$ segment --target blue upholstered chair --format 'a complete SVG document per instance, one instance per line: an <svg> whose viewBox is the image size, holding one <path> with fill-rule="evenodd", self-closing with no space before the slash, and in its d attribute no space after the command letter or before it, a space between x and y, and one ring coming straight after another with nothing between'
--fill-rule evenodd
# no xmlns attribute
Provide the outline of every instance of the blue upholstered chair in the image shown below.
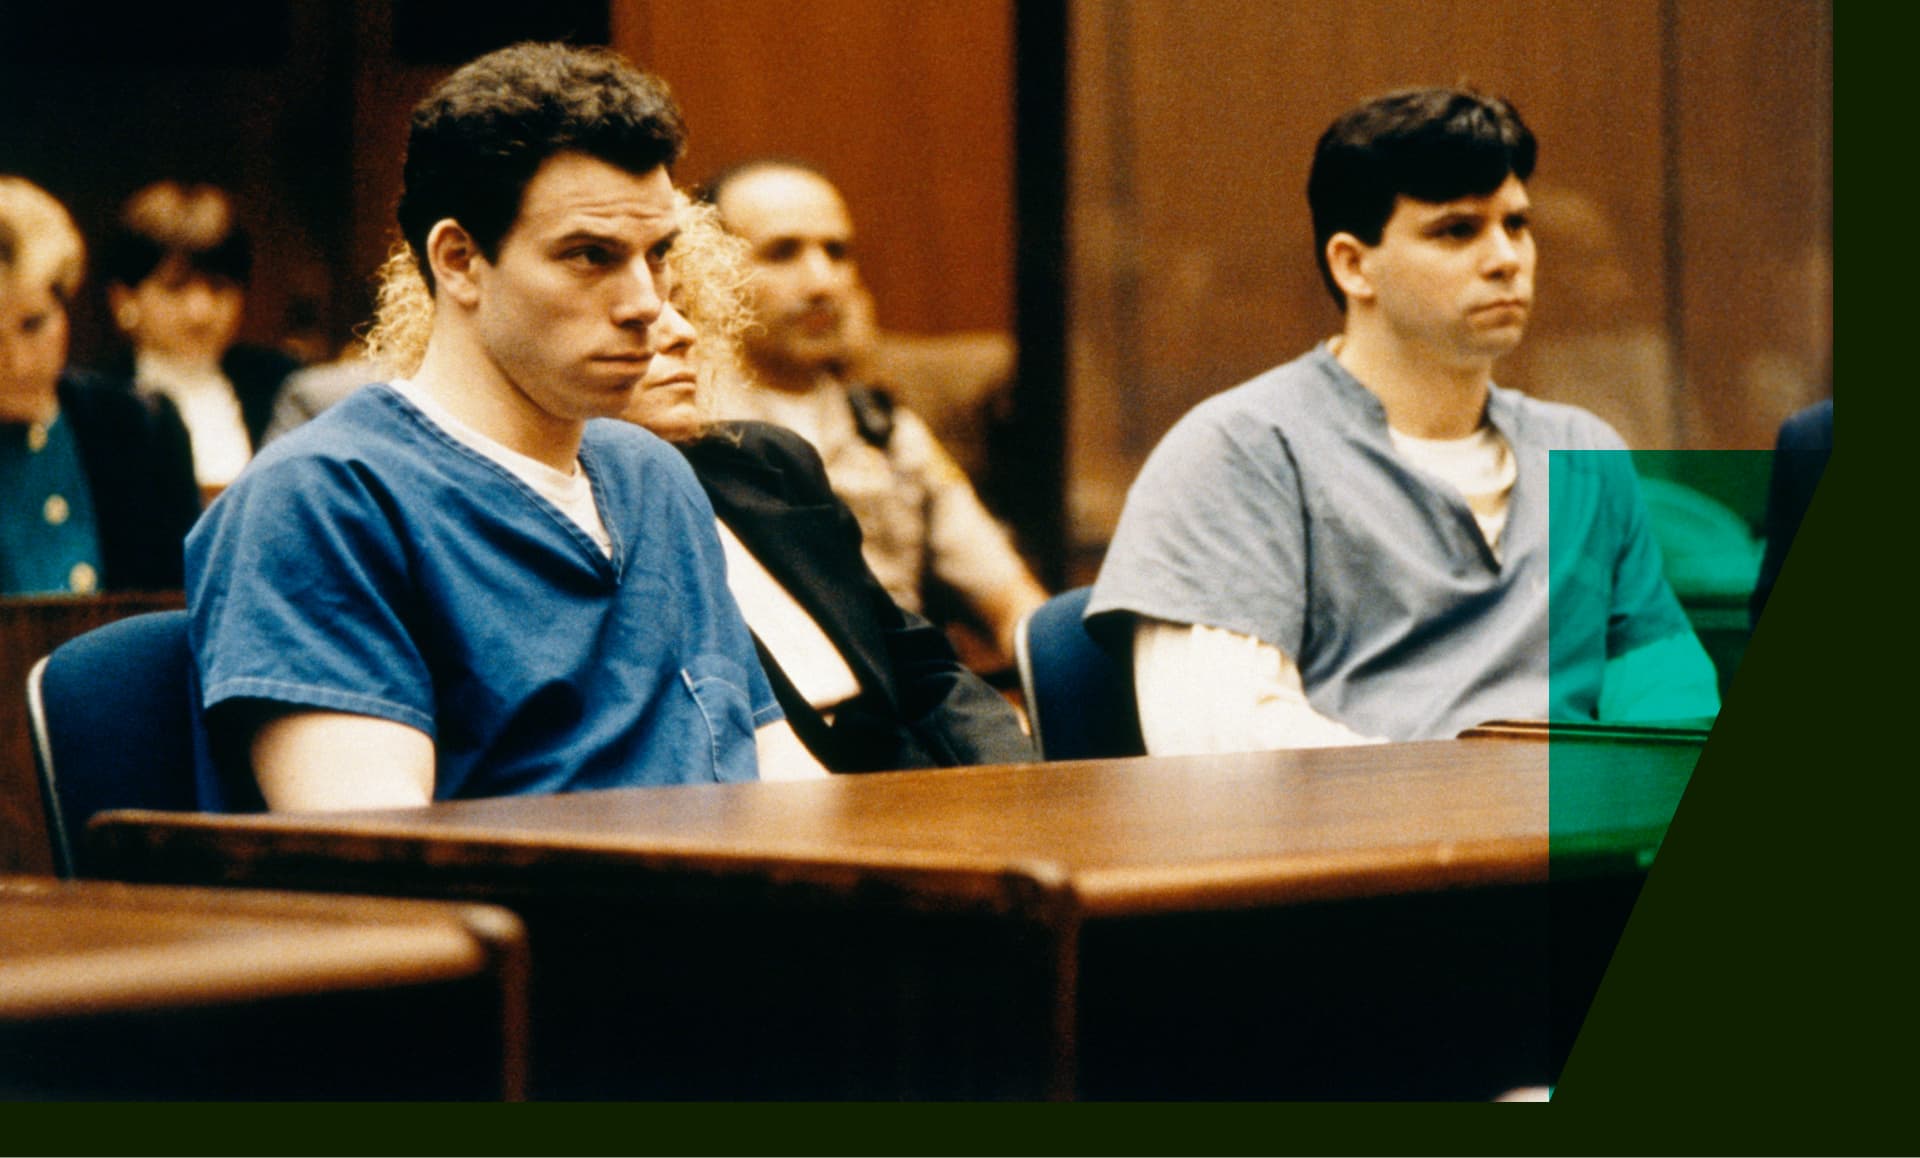
<svg viewBox="0 0 1920 1158"><path fill-rule="evenodd" d="M34 751L56 871L63 877L82 875L86 866L82 838L87 821L99 811L122 808L182 811L196 808L194 773L195 734L186 611L165 611L134 616L94 629L58 647L31 670L27 690Z"/></svg>
<svg viewBox="0 0 1920 1158"><path fill-rule="evenodd" d="M1016 659L1031 725L1043 758L1047 761L1141 755L1145 750L1140 731L1130 665L1115 661L1087 632L1081 621L1092 589L1083 586L1055 596L1024 619L1016 629Z"/></svg>

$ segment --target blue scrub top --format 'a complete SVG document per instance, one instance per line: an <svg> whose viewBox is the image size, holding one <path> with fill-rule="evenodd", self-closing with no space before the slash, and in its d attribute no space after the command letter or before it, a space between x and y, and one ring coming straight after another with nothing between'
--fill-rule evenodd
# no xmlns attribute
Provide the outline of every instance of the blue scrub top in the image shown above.
<svg viewBox="0 0 1920 1158"><path fill-rule="evenodd" d="M757 778L754 730L782 718L726 580L712 509L682 457L654 436L622 422L589 422L579 455L614 547L611 559L569 518L505 468L454 438L389 387L363 390L266 449L201 518L186 543L187 587L198 682L206 708L246 700L375 716L419 728L436 741L436 799ZM199 769L203 808L259 807L258 789L243 769L218 769L206 758Z"/></svg>

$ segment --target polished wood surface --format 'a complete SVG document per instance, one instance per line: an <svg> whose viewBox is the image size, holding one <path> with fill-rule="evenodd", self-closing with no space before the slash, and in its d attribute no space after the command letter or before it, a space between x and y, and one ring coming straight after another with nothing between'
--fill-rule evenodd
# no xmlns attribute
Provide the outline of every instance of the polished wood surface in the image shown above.
<svg viewBox="0 0 1920 1158"><path fill-rule="evenodd" d="M1626 741L1575 743L1464 740L1325 751L1052 764L447 803L416 810L332 815L202 816L118 812L97 819L91 835L110 871L133 878L496 899L527 918L537 966L536 1019L551 1050L534 1062L543 1096L804 1097L1478 1096L1472 1083L1552 1075L1548 1006L1589 993L1689 776L1698 745ZM1380 1018L1428 1027L1424 1039L1383 1053L1341 1038L1338 1028ZM591 1050L617 1024L654 1035L668 1058L692 1054L721 1069ZM1279 1022L1320 1025L1325 1041L1300 1053L1232 1035ZM1599 962L1568 993L1549 992L1550 941ZM749 1036L758 1073L725 1070L729 1032ZM1443 1042L1455 1063L1404 1063ZM834 1039L842 1024L864 1024L868 1035ZM1218 981L1195 991L1196 968ZM670 1011L648 996L674 992Z"/></svg>
<svg viewBox="0 0 1920 1158"><path fill-rule="evenodd" d="M67 597L0 597L0 872L52 873L53 861L32 753L26 706L26 678L33 665L59 645L96 627L136 614L184 607L184 595L178 591Z"/></svg>
<svg viewBox="0 0 1920 1158"><path fill-rule="evenodd" d="M1832 0L1676 0L1673 19L1678 92L1671 119L1676 166L1669 179L1676 239L1671 288L1682 357L1679 392L1685 447L1767 450L1788 414L1829 395L1833 389L1834 7Z"/></svg>
<svg viewBox="0 0 1920 1158"><path fill-rule="evenodd" d="M774 4L692 5L650 0L616 0L613 46L670 82L689 119L689 153L675 175L687 183L703 181L727 164L760 154L796 156L822 167L843 190L856 231L858 256L883 328L912 331L1009 330L1013 321L1013 5L1001 2L903 5L860 0L822 0L802 6Z"/></svg>
<svg viewBox="0 0 1920 1158"><path fill-rule="evenodd" d="M466 1089L465 1096L520 1098L524 1091L526 949L522 924L510 912L490 906L212 889L173 888L0 876L0 1087L68 1096L180 1091L147 1071L165 1058L120 1057L116 1043L147 1039L157 1025L216 1054L226 1052L228 1031L238 1022L284 1023L283 1052L316 1054L298 1063L387 1068L352 1055L364 1050L432 1057L437 1049L404 1038L396 1013L416 994L421 1012L457 993L461 1037L491 1044L481 1089ZM200 1096L254 1095L277 1062L244 1058L223 1078L210 1066L187 1091ZM35 1049L67 1035L115 1052L94 1065L83 1057L64 1088ZM428 1083L383 1091L370 1085L361 1096L399 1097L449 1091ZM309 1011L317 1009L338 1026L316 1033ZM272 1093L303 1096L297 1084ZM347 1056L321 1057L327 1050L351 1051Z"/></svg>
<svg viewBox="0 0 1920 1158"><path fill-rule="evenodd" d="M445 869L514 866L530 855L583 860L642 873L682 866L717 875L768 873L833 889L886 879L925 901L1007 906L1058 893L1087 916L1225 907L1544 879L1549 866L1549 746L1442 741L1372 747L961 769L826 780L450 802L424 809L315 816L114 815L100 835L112 845L217 849L234 858L320 854L349 864L413 859ZM1584 759L1565 748L1554 789L1592 800L1596 810L1566 819L1560 838L1582 837L1583 855L1639 856L1656 845L1689 774L1695 749L1650 743L1597 748Z"/></svg>
<svg viewBox="0 0 1920 1158"><path fill-rule="evenodd" d="M1590 741L1652 742L1698 746L1708 740L1714 720L1710 717L1683 720L1634 724L1553 722L1539 719L1506 719L1489 721L1461 731L1461 739L1521 739L1547 742L1556 739L1575 742Z"/></svg>
<svg viewBox="0 0 1920 1158"><path fill-rule="evenodd" d="M435 981L472 975L486 967L488 951L460 915L430 904L368 899L339 900L230 891L136 887L97 882L54 882L39 878L0 879L0 1020L262 999L286 994ZM515 920L497 910L474 919L491 923L490 937L511 939Z"/></svg>

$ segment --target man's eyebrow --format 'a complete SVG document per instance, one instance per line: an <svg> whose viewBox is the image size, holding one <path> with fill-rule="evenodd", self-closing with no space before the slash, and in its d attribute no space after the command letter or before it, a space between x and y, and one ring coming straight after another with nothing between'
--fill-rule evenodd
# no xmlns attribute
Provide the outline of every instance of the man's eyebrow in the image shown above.
<svg viewBox="0 0 1920 1158"><path fill-rule="evenodd" d="M664 253L670 250L682 236L682 228L676 227L672 231L656 241L648 247L650 252Z"/></svg>
<svg viewBox="0 0 1920 1158"><path fill-rule="evenodd" d="M583 228L576 228L555 239L553 245L558 246L582 242L590 242L613 248L627 248L627 242L614 235Z"/></svg>

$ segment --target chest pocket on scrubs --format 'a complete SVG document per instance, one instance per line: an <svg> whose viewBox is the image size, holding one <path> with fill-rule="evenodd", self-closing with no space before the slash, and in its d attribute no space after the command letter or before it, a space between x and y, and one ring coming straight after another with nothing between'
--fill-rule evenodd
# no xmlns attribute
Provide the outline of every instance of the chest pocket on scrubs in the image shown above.
<svg viewBox="0 0 1920 1158"><path fill-rule="evenodd" d="M755 734L748 690L748 677L738 664L723 656L709 655L695 658L681 672L683 682L699 709L706 725L714 777L722 783L758 780Z"/></svg>

